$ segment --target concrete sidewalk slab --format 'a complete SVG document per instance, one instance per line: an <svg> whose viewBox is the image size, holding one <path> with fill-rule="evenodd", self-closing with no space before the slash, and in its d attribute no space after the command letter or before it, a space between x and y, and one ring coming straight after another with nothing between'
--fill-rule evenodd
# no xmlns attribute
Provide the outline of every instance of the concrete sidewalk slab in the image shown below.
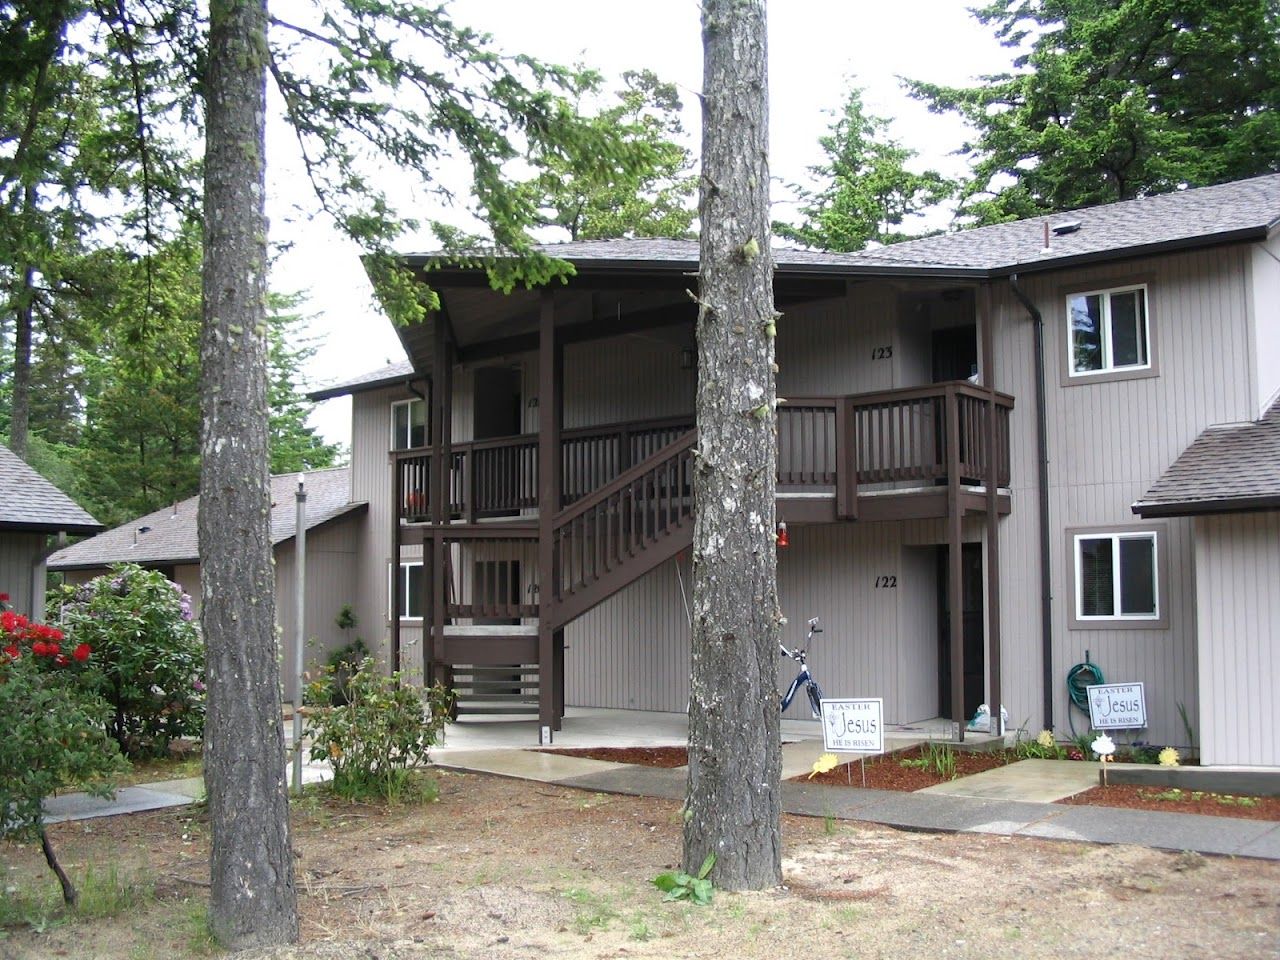
<svg viewBox="0 0 1280 960"><path fill-rule="evenodd" d="M980 773L967 776L920 790L921 794L1001 800L1019 800L1043 803L1051 803L1079 793L1098 785L1099 763L1088 761L1025 759Z"/></svg>
<svg viewBox="0 0 1280 960"><path fill-rule="evenodd" d="M191 804L194 798L183 793L162 790L163 784L144 787L125 787L117 791L114 798L100 798L81 793L68 794L48 799L44 804L46 823L55 823L154 810Z"/></svg>
<svg viewBox="0 0 1280 960"><path fill-rule="evenodd" d="M453 769L489 773L506 777L556 783L590 774L615 773L636 766L526 749L478 749L434 752L433 765L442 769Z"/></svg>
<svg viewBox="0 0 1280 960"><path fill-rule="evenodd" d="M1205 854L1241 855L1246 847L1274 831L1275 823L1235 818L1221 818L1191 814L1165 813L1099 806L1054 805L1054 815L1018 831L1018 835L1048 839L1077 840L1106 844L1133 844L1172 851L1193 850Z"/></svg>

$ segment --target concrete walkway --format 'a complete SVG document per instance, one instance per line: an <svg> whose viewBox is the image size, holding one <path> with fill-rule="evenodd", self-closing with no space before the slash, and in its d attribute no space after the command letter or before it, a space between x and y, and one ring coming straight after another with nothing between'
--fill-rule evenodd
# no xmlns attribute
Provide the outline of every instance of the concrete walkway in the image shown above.
<svg viewBox="0 0 1280 960"><path fill-rule="evenodd" d="M1097 764L1068 761L1027 760L913 793L783 782L783 807L788 813L871 822L913 830L980 833L1111 844L1128 843L1162 849L1280 860L1280 823L1229 818L1055 803L1097 784ZM501 775L597 792L684 799L686 771L598 761L535 751L537 727L528 721L465 721L449 727L445 743L432 750L436 767ZM683 745L688 737L684 715L571 709L552 747ZM49 822L122 814L189 804L203 794L202 784L196 779L123 788L111 802L71 793L48 801ZM783 723L783 779L806 774L823 748L816 723L788 720ZM897 728L886 733L886 748L893 749L930 737L942 738L944 729ZM303 767L306 783L326 779L329 772L323 764Z"/></svg>

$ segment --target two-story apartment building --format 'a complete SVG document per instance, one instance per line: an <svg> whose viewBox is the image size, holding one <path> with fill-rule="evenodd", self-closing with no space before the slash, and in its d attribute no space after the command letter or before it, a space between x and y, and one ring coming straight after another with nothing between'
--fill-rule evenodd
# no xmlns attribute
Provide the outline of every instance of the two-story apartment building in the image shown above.
<svg viewBox="0 0 1280 960"><path fill-rule="evenodd" d="M1066 674L1087 658L1111 681L1143 682L1150 724L1140 739L1186 745L1184 715L1202 728L1218 691L1199 674L1207 625L1197 615L1197 521L1133 510L1179 456L1210 425L1261 419L1280 390L1280 175L945 235L854 255L775 250L779 410L778 519L788 522L789 546L779 553L780 598L793 625L819 615L828 627L811 656L829 696L883 696L889 722L968 717L980 701L1005 705L1014 724L1084 730L1089 719L1070 703ZM385 618L385 656L409 670L453 678L476 703L521 698L553 727L567 704L683 712L688 699L688 591L693 428L696 243L663 240L566 243L546 250L575 264L575 277L555 289L495 293L481 269L452 267L427 255L405 257L440 296L440 310L400 334L410 360L314 394L353 396L352 498L370 503L351 594L365 624ZM1264 624L1252 642L1267 655L1247 669L1276 677L1276 626ZM1240 755L1224 750L1215 762L1280 763L1273 745ZM1275 592L1240 564L1237 597ZM1275 503L1237 518L1251 528L1275 530Z"/></svg>

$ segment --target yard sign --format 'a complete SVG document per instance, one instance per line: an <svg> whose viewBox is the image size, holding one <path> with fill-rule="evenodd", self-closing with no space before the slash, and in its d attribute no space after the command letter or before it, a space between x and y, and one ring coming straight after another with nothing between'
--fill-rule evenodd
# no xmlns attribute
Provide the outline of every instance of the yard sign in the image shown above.
<svg viewBox="0 0 1280 960"><path fill-rule="evenodd" d="M824 747L828 752L869 753L883 753L883 698L864 698L860 699L825 699L821 701Z"/></svg>
<svg viewBox="0 0 1280 960"><path fill-rule="evenodd" d="M1117 684L1091 685L1086 687L1092 728L1097 730L1143 728L1147 727L1144 687L1142 682Z"/></svg>

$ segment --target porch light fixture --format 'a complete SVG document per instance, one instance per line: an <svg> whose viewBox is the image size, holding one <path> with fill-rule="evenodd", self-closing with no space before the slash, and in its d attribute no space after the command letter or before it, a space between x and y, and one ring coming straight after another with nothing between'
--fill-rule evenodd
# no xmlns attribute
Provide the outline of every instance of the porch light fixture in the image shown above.
<svg viewBox="0 0 1280 960"><path fill-rule="evenodd" d="M776 544L779 549L786 548L789 546L789 536L786 522L779 522L777 527Z"/></svg>

